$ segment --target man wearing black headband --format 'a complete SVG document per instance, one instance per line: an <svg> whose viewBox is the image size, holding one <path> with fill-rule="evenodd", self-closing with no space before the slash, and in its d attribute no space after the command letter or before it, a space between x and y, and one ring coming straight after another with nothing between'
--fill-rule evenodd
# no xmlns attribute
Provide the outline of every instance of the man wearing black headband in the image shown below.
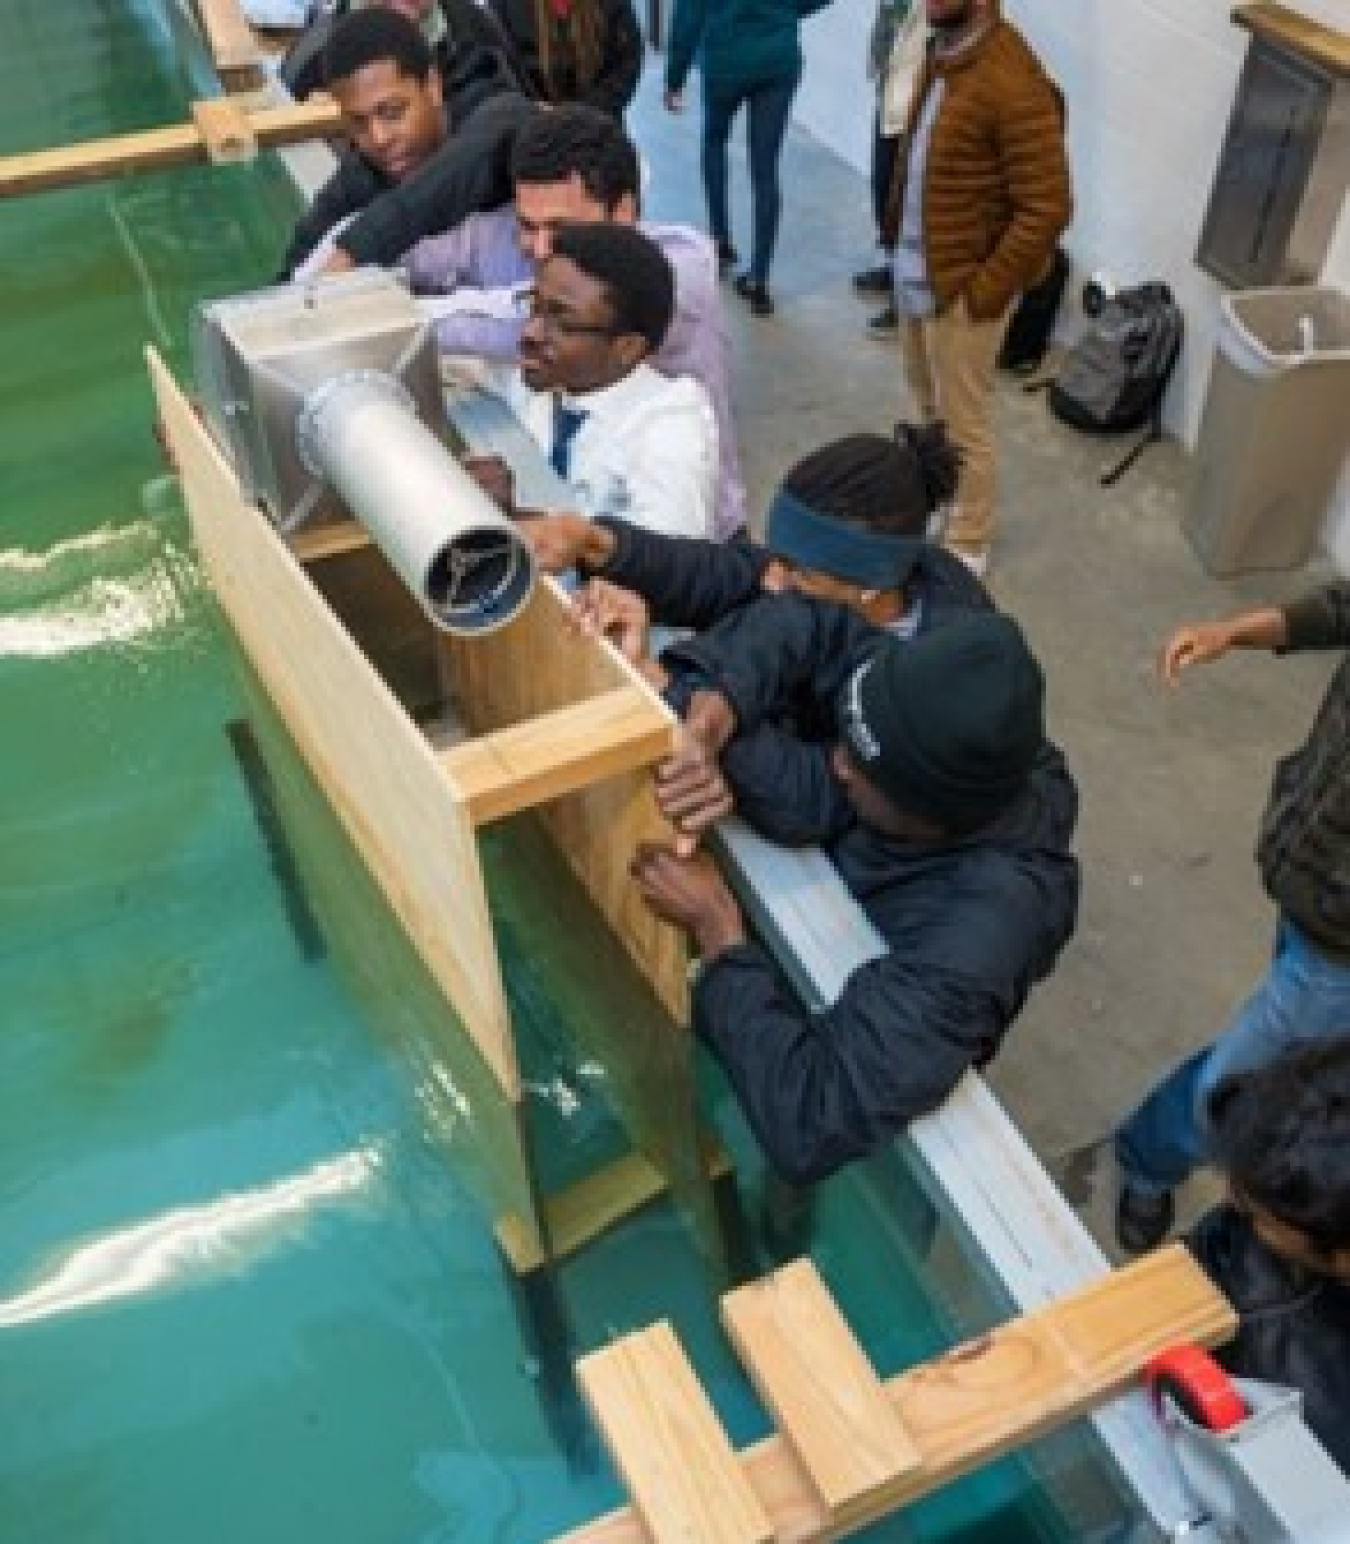
<svg viewBox="0 0 1350 1544"><path fill-rule="evenodd" d="M881 632L850 608L797 596L774 596L741 609L709 633L665 651L670 695L693 735L721 757L740 813L772 839L820 843L890 948L888 954L855 970L834 1005L809 1013L788 993L768 956L748 939L739 908L712 863L650 845L637 854L632 871L649 905L692 935L703 963L694 992L694 1025L722 1062L773 1168L793 1183L812 1182L878 1145L945 1098L967 1067L988 1061L1035 983L1047 974L1075 925L1079 870L1070 848L1077 810L1077 793L1060 754L1043 736L1041 672L1014 622L991 612L969 614L907 643ZM774 765L758 759L752 787L723 752L802 690L838 707L839 732L833 749L782 741Z"/></svg>

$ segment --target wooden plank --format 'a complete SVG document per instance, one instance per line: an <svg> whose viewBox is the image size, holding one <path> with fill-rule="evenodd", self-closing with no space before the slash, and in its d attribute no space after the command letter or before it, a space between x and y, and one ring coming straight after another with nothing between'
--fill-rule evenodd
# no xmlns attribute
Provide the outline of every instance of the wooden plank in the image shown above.
<svg viewBox="0 0 1350 1544"><path fill-rule="evenodd" d="M441 753L441 761L478 826L559 797L624 772L646 767L668 752L669 720L650 696L627 683L595 697L464 742Z"/></svg>
<svg viewBox="0 0 1350 1544"><path fill-rule="evenodd" d="M774 1537L772 1524L747 1481L735 1453L668 1322L663 1321L578 1360L578 1380L589 1407L646 1528L646 1537L662 1544L768 1544Z"/></svg>
<svg viewBox="0 0 1350 1544"><path fill-rule="evenodd" d="M1046 1307L954 1349L934 1361L886 1380L887 1396L921 1454L921 1464L878 1511L853 1518L848 1526L861 1526L1068 1421L1130 1385L1151 1355L1182 1340L1212 1346L1232 1337L1237 1316L1180 1243L1158 1251ZM740 1454L748 1480L772 1521L779 1544L804 1544L837 1536L834 1524L785 1438L774 1434ZM644 1521L631 1506L562 1536L563 1544L645 1544Z"/></svg>
<svg viewBox="0 0 1350 1544"><path fill-rule="evenodd" d="M866 1512L873 1517L923 1461L913 1440L900 1421L885 1390L812 1263L804 1258L722 1297L720 1314L737 1353L781 1432L786 1437L835 1525Z"/></svg>
<svg viewBox="0 0 1350 1544"><path fill-rule="evenodd" d="M286 538L288 545L299 561L306 565L373 546L373 540L365 526L355 519L347 518L342 520L311 526L304 526L288 534Z"/></svg>
<svg viewBox="0 0 1350 1544"><path fill-rule="evenodd" d="M128 171L147 170L207 159L208 152L204 136L195 122L181 124L0 158L0 198L90 181ZM341 124L341 113L332 99L318 95L298 104L247 110L247 122L258 146L264 148L283 146L335 133Z"/></svg>
<svg viewBox="0 0 1350 1544"><path fill-rule="evenodd" d="M578 634L568 621L569 601L553 579L539 582L531 602L507 629L472 641L442 637L440 645L460 715L475 735L498 730L631 684L655 704L669 724L666 746L653 748L653 763L675 746L676 719L625 659L605 641ZM648 771L639 769L561 798L539 811L554 841L667 1010L680 1023L688 1021L688 953L683 933L659 920L642 901L627 871L638 842L669 840L670 831L656 805Z"/></svg>
<svg viewBox="0 0 1350 1544"><path fill-rule="evenodd" d="M1280 4L1264 3L1241 4L1232 11L1234 23L1252 30L1253 34L1311 61L1338 76L1350 77L1350 32L1325 25Z"/></svg>
<svg viewBox="0 0 1350 1544"><path fill-rule="evenodd" d="M246 113L233 101L227 98L194 101L192 105L192 118L204 142L209 159L215 164L253 160L257 153L257 143Z"/></svg>
<svg viewBox="0 0 1350 1544"><path fill-rule="evenodd" d="M541 1207L548 1238L550 1259L564 1259L634 1212L660 1198L669 1188L665 1176L643 1156L631 1151L544 1200ZM493 1227L499 1244L518 1274L525 1274L544 1263L545 1255L533 1226L522 1221L518 1215L508 1214L499 1217ZM716 1181L730 1171L731 1158L720 1144L709 1138L706 1155L708 1177Z"/></svg>
<svg viewBox="0 0 1350 1544"><path fill-rule="evenodd" d="M233 74L240 72L260 71L263 64L263 53L238 0L193 0L217 72Z"/></svg>
<svg viewBox="0 0 1350 1544"><path fill-rule="evenodd" d="M147 354L160 414L211 584L258 676L376 881L510 1100L520 1100L519 1076L473 826L429 746L314 587L267 519L242 496L237 479L154 350Z"/></svg>

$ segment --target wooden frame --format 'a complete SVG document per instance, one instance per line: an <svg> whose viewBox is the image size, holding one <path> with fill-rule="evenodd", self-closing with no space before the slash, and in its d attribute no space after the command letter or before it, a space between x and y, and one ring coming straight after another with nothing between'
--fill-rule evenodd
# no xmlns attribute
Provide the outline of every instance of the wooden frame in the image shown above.
<svg viewBox="0 0 1350 1544"><path fill-rule="evenodd" d="M128 171L148 170L203 160L237 159L251 149L287 146L330 135L340 128L341 115L336 103L326 96L314 96L301 104L245 108L213 100L194 103L191 122L39 151L27 152L0 158L0 198L93 181ZM236 145L225 154L233 138Z"/></svg>
<svg viewBox="0 0 1350 1544"><path fill-rule="evenodd" d="M683 937L643 907L626 875L633 846L669 835L650 788L650 767L674 747L675 717L615 649L566 627L567 599L552 580L542 580L520 618L487 639L451 640L436 632L391 578L382 553L348 523L302 534L292 547L243 495L234 473L153 349L148 360L159 411L212 588L265 691L414 947L439 985L506 1102L519 1110L522 1088L476 833L483 825L525 809L536 809L567 862L665 1010L682 1021L687 1012L687 962ZM682 1080L692 1103L678 1139L628 1155L552 1197L535 1197L535 1216L500 1216L497 1233L505 1254L523 1272L571 1249L669 1187L705 1234L712 1207L706 1181L727 1169L724 1155L698 1140L690 1076ZM476 737L438 749L379 674L359 634L388 632L389 612L340 617L325 596L325 565L353 565L342 584L361 601L381 592L414 619L398 647L407 655L423 647ZM631 1073L621 1066L631 1026L585 1030L614 1066L613 1090L619 1113L635 1142L674 1095L668 1068L656 1064ZM689 1067L689 1041L664 1028L654 1055ZM517 1113L516 1128L527 1168L527 1135Z"/></svg>
<svg viewBox="0 0 1350 1544"><path fill-rule="evenodd" d="M779 1273L723 1299L724 1313L736 1324L735 1344L760 1387L795 1391L795 1397L771 1399L783 1429L739 1453L734 1471L726 1466L727 1439L688 1387L693 1375L666 1325L638 1332L578 1361L578 1379L636 1503L565 1535L557 1544L670 1544L694 1536L714 1544L756 1544L764 1537L795 1544L839 1538L1082 1414L1135 1380L1149 1358L1178 1341L1214 1345L1232 1336L1237 1322L1233 1310L1181 1245L1171 1245L1074 1293L880 1384L894 1427L889 1468L860 1480L855 1425L801 1394L814 1384L838 1398L836 1367L828 1357L843 1328L825 1288L806 1261ZM849 1477L831 1498L822 1493L821 1471ZM794 1300L787 1314L775 1300L784 1292Z"/></svg>
<svg viewBox="0 0 1350 1544"><path fill-rule="evenodd" d="M228 90L244 90L260 83L264 68L263 50L238 0L192 0L192 4L206 41L217 74Z"/></svg>

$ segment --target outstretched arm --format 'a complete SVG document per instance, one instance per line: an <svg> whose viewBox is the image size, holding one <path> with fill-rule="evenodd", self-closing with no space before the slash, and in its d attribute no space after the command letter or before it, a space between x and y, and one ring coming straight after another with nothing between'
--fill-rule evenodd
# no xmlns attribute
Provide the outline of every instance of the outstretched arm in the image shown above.
<svg viewBox="0 0 1350 1544"><path fill-rule="evenodd" d="M1176 684L1184 671L1197 664L1208 663L1220 658L1232 648L1261 648L1272 650L1285 646L1288 636L1285 613L1277 608L1266 608L1236 615L1224 620L1188 625L1177 630L1163 646L1158 663L1159 675L1170 684Z"/></svg>

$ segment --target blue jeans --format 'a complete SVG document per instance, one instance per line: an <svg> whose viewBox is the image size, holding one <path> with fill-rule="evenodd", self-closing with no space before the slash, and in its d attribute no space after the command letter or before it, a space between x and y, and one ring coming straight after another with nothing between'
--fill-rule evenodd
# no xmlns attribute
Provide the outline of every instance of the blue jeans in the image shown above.
<svg viewBox="0 0 1350 1544"><path fill-rule="evenodd" d="M1271 966L1226 1033L1184 1062L1155 1087L1116 1132L1115 1149L1123 1179L1131 1189L1156 1196L1180 1185L1207 1158L1208 1136L1206 1112L1209 1095L1225 1076L1268 1064L1293 1045L1350 1030L1350 966L1320 951L1285 917L1280 916Z"/></svg>
<svg viewBox="0 0 1350 1544"><path fill-rule="evenodd" d="M779 160L794 96L801 78L799 73L726 92L705 84L702 138L702 170L712 236L716 242L730 245L727 150L733 119L743 103L747 108L747 141L753 212L753 241L749 272L753 279L766 281L777 234L780 212Z"/></svg>

